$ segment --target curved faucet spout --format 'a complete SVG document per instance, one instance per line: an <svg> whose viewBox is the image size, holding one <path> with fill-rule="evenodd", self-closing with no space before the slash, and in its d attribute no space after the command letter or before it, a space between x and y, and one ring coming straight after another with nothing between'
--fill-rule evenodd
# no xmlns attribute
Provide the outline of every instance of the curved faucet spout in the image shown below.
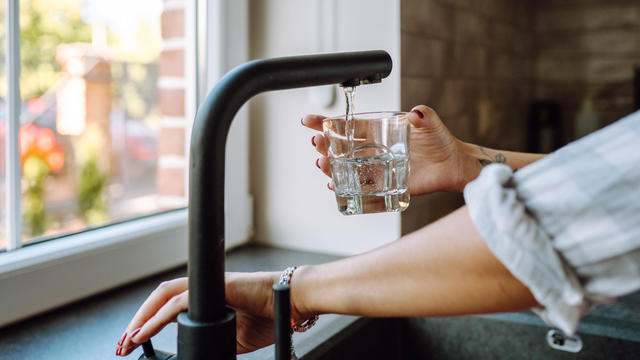
<svg viewBox="0 0 640 360"><path fill-rule="evenodd" d="M349 86L378 82L390 74L392 67L391 57L384 51L366 51L289 57L255 60L239 66L227 73L209 93L197 113L192 133L191 144L189 188L189 303L188 318L183 313L179 318L179 336L178 359L213 358L229 351L211 351L211 340L206 344L198 342L208 336L198 336L195 332L221 335L206 327L215 327L217 321L228 321L228 311L225 306L224 261L224 197L225 147L228 131L235 114L243 104L256 94L267 91L331 84L342 84ZM221 346L230 346L231 339L221 339ZM233 358L235 358L235 331L233 337Z"/></svg>

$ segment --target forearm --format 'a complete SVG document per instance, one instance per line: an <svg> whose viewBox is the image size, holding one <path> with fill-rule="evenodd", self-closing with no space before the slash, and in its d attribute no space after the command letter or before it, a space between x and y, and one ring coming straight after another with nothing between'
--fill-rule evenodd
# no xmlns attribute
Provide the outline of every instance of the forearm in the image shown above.
<svg viewBox="0 0 640 360"><path fill-rule="evenodd" d="M427 316L498 312L529 308L537 304L528 289L512 276L509 272L492 254L472 224L465 206L444 218L399 240L367 253L327 264L303 267L296 272L292 287L294 305L301 313L338 313L369 316Z"/></svg>
<svg viewBox="0 0 640 360"><path fill-rule="evenodd" d="M503 163L515 170L517 170L546 156L545 154L528 153L502 150L497 150L469 143L464 143L465 151L469 160L475 169L475 172L479 173L483 167L491 163Z"/></svg>
<svg viewBox="0 0 640 360"><path fill-rule="evenodd" d="M466 143L458 140L457 147L460 154L460 179L456 187L456 191L463 191L466 184L474 180L480 173L484 166L493 163L503 163L515 170L520 169L546 156L545 154L528 153L502 150L497 150L470 143Z"/></svg>

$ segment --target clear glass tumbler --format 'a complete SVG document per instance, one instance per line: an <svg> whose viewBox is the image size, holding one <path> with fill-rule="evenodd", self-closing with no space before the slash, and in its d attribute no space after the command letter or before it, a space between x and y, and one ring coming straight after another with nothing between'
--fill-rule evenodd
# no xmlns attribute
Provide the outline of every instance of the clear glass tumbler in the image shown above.
<svg viewBox="0 0 640 360"><path fill-rule="evenodd" d="M324 134L329 143L328 154L336 198L339 211L346 215L386 212L402 212L409 206L410 197L408 184L409 178L409 125L406 112L371 112L354 114L349 125L344 115L325 119L323 123Z"/></svg>

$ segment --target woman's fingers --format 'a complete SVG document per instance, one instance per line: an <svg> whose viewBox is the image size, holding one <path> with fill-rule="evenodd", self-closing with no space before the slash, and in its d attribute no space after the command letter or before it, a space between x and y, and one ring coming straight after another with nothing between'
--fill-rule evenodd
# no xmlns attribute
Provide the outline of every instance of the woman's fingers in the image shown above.
<svg viewBox="0 0 640 360"><path fill-rule="evenodd" d="M133 343L132 338L138 334L145 323L151 318L167 303L176 296L186 291L188 287L188 278L181 278L162 283L153 291L136 313L127 328L127 329L120 339L117 344L116 354L124 356L137 347L139 343Z"/></svg>
<svg viewBox="0 0 640 360"><path fill-rule="evenodd" d="M178 314L188 308L188 291L184 291L170 299L166 304L162 306L158 312L154 316L147 320L138 333L131 338L133 343L140 344L156 334L169 323L175 320Z"/></svg>
<svg viewBox="0 0 640 360"><path fill-rule="evenodd" d="M188 278L180 278L173 280L162 282L148 297L136 313L127 328L128 332L139 328L161 308L165 304L176 295L177 295L188 289Z"/></svg>
<svg viewBox="0 0 640 360"><path fill-rule="evenodd" d="M427 130L432 129L439 129L442 123L437 113L431 108L422 104L417 106L413 107L411 111L408 116L408 120L415 128Z"/></svg>
<svg viewBox="0 0 640 360"><path fill-rule="evenodd" d="M322 122L326 117L324 116L311 114L303 117L302 117L301 121L302 125L318 131L322 131Z"/></svg>
<svg viewBox="0 0 640 360"><path fill-rule="evenodd" d="M141 344L159 332L169 323L175 320L178 314L188 308L188 291L184 291L168 300L152 317L145 322L143 326L131 334L131 339L132 346L128 346L123 349L121 355L124 356L134 350L137 345Z"/></svg>
<svg viewBox="0 0 640 360"><path fill-rule="evenodd" d="M328 147L328 143L326 139L323 134L318 134L313 137L312 138L312 144L316 149L316 150L324 156L327 156Z"/></svg>
<svg viewBox="0 0 640 360"><path fill-rule="evenodd" d="M330 163L329 159L326 157L321 157L316 160L316 166L326 175L330 177L332 176L331 174Z"/></svg>

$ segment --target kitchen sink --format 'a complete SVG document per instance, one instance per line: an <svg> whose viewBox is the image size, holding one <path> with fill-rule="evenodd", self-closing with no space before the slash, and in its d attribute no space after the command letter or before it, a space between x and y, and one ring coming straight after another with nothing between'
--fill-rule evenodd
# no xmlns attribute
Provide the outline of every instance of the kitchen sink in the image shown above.
<svg viewBox="0 0 640 360"><path fill-rule="evenodd" d="M563 339L561 333L550 328L531 312L522 312L488 315L434 318L359 318L305 355L301 359L330 359L334 360L349 359L625 359L640 359L640 313L636 312L640 293L625 299L614 306L597 309L583 319L577 333L581 345L578 353L559 349L575 339Z"/></svg>

